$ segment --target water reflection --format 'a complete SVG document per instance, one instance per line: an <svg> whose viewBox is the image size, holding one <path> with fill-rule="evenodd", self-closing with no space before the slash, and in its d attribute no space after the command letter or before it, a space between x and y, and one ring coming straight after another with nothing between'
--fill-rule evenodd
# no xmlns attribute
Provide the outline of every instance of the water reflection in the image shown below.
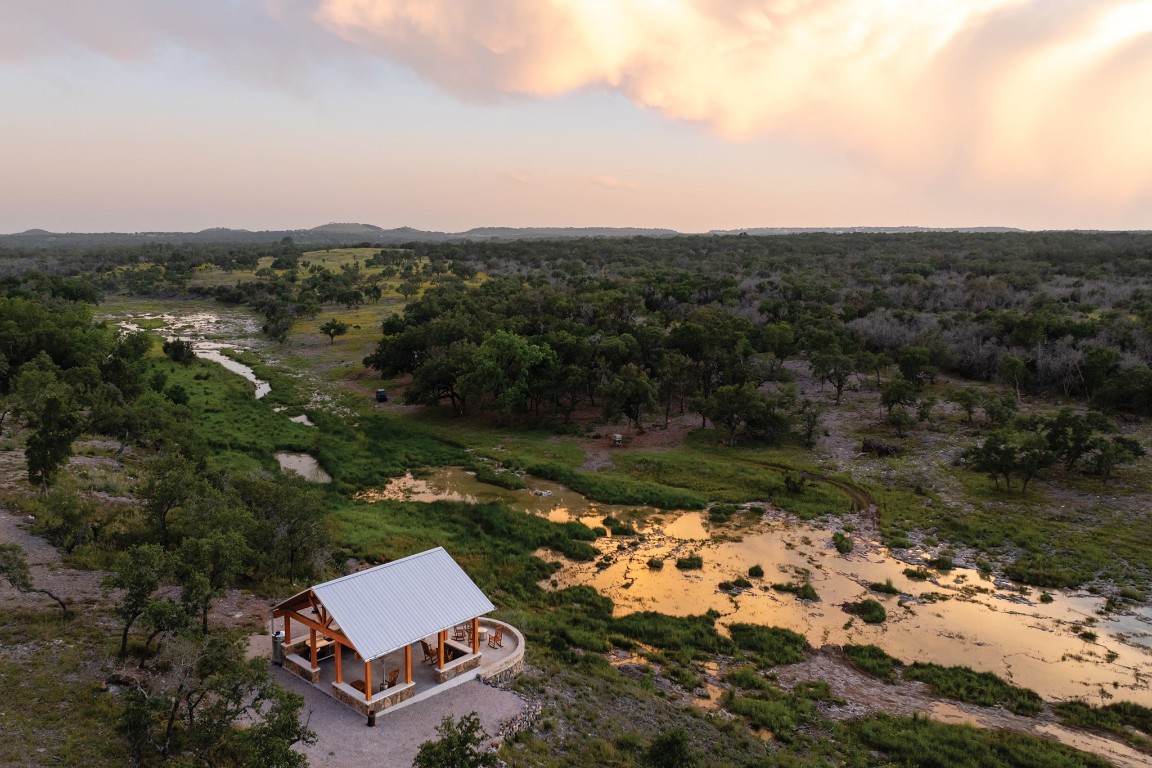
<svg viewBox="0 0 1152 768"><path fill-rule="evenodd" d="M903 660L967 666L996 674L1049 698L1083 697L1098 703L1120 698L1152 706L1152 652L1130 640L1148 637L1147 608L1131 616L1098 616L1104 600L1094 595L1054 593L1052 603L1039 603L1039 591L1024 591L1006 582L996 582L974 570L932 571L929 581L916 581L903 573L910 566L873 542L857 540L854 552L839 555L832 542L833 530L798 522L773 512L732 540L729 527L712 528L700 512L673 513L652 511L641 538L602 539L596 544L606 556L596 563L571 563L548 551L540 556L563 563L555 578L559 586L591 585L613 600L618 615L649 609L673 615L700 614L712 608L723 615L721 623L750 622L785 627L805 634L812 644L875 644ZM469 502L498 500L559 522L577 519L596 526L605 515L624 516L630 508L596 504L559 485L527 478L529 490L511 491L481 483L464 470L439 470L427 478L404 477L362 497L368 500L388 498L427 501L446 498ZM869 596L885 605L889 619L879 625L868 625L847 615L841 605ZM810 581L821 599L812 603L772 589L772 583ZM722 593L717 584L747 575L753 565L760 565L766 574L749 589ZM701 570L681 571L672 566L676 558L698 553L705 563ZM886 595L870 591L867 585L890 580L900 595ZM667 561L658 571L647 566L652 557ZM1095 633L1097 640L1085 640L1081 632ZM551 491L546 497L532 491Z"/></svg>
<svg viewBox="0 0 1152 768"><path fill-rule="evenodd" d="M244 315L207 312L191 312L186 314L154 313L142 313L119 323L126 330L139 331L144 323L169 340L181 337L191 342L197 357L219 364L228 370L241 376L255 385L254 398L260 399L270 392L270 385L257 377L251 368L223 354L224 350L242 350L240 342L225 342L218 340L223 337L251 338L260 332L253 317Z"/></svg>
<svg viewBox="0 0 1152 768"><path fill-rule="evenodd" d="M310 482L319 483L330 483L333 478L323 469L315 458L308 454L279 452L274 455L283 471L288 471L297 473Z"/></svg>

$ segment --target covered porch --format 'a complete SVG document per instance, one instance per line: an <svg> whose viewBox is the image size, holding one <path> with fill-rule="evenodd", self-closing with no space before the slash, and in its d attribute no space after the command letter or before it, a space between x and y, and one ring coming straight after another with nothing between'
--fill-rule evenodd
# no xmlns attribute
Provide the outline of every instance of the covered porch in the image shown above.
<svg viewBox="0 0 1152 768"><path fill-rule="evenodd" d="M309 682L318 690L339 700L364 715L380 713L418 701L473 678L489 679L500 675L506 670L519 669L523 654L523 639L519 632L509 625L485 618L478 621L481 637L480 646L474 654L469 643L453 640L453 631L448 631L447 646L459 655L454 659L446 658L443 669L437 661L425 662L422 645L416 642L366 663L354 653L342 648L337 659L336 643L324 644L318 632L319 651L316 666L312 666L308 628L293 621L294 643L284 648L283 666L287 670ZM500 646L494 648L488 644L498 628L502 629ZM371 698L366 693L365 680L370 680ZM391 687L386 684L393 674L397 679ZM432 646L437 637L430 637L425 640ZM282 620L275 625L282 630Z"/></svg>
<svg viewBox="0 0 1152 768"><path fill-rule="evenodd" d="M518 632L503 624L479 618L495 607L441 547L314 586L278 604L272 613L281 635L282 665L289 671L328 690L331 695L373 720L377 712L399 705L462 676L475 677L487 652L504 657L523 644ZM436 584L436 593L429 595L428 584Z"/></svg>

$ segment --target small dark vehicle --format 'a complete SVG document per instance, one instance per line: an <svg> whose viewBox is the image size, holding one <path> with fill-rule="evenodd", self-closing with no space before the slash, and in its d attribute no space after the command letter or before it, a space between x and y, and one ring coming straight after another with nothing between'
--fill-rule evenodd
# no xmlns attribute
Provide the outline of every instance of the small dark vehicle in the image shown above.
<svg viewBox="0 0 1152 768"><path fill-rule="evenodd" d="M388 402L388 395L386 390L382 389L378 389L375 394L375 398L376 402Z"/></svg>

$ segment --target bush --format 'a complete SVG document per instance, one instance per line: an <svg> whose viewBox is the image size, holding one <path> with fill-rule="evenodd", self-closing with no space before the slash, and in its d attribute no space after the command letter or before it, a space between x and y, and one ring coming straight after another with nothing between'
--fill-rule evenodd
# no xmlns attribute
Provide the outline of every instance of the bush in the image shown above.
<svg viewBox="0 0 1152 768"><path fill-rule="evenodd" d="M700 570L703 566L703 561L701 556L697 555L689 555L689 556L678 558L676 561L676 568L683 570Z"/></svg>
<svg viewBox="0 0 1152 768"><path fill-rule="evenodd" d="M886 621L886 611L883 605L874 599L867 599L844 605L844 610L849 613L862 619L865 623L872 624L878 624Z"/></svg>
<svg viewBox="0 0 1152 768"><path fill-rule="evenodd" d="M1022 557L1006 567L1004 572L1009 579L1033 586L1049 588L1077 588L1086 580L1085 576L1069 567L1057 563L1048 558L1039 556Z"/></svg>
<svg viewBox="0 0 1152 768"><path fill-rule="evenodd" d="M709 654L730 652L733 644L716 631L715 618L719 615L712 612L700 616L674 617L652 612L638 612L614 619L611 626L614 633L621 635L660 649L697 651Z"/></svg>
<svg viewBox="0 0 1152 768"><path fill-rule="evenodd" d="M476 462L471 466L478 481L511 490L520 490L526 488L526 485L521 477L513 472L506 471L498 472L489 464L482 462Z"/></svg>
<svg viewBox="0 0 1152 768"><path fill-rule="evenodd" d="M841 554L845 554L849 553L853 550L854 546L852 539L847 535L841 532L836 532L833 536L833 543L837 551Z"/></svg>
<svg viewBox="0 0 1152 768"><path fill-rule="evenodd" d="M749 568L748 573L749 577L756 578L762 578L764 575L764 571L761 565L757 564Z"/></svg>
<svg viewBox="0 0 1152 768"><path fill-rule="evenodd" d="M896 682L899 669L903 666L903 662L888 654L877 646L869 644L870 645L845 645L842 649L855 666L863 672L889 683Z"/></svg>
<svg viewBox="0 0 1152 768"><path fill-rule="evenodd" d="M656 557L651 557L647 562L647 568L654 570L662 570L664 563L664 559Z"/></svg>
<svg viewBox="0 0 1152 768"><path fill-rule="evenodd" d="M869 589L875 592L892 595L900 595L900 590L893 585L891 579L887 579L884 583L873 583L869 585Z"/></svg>
<svg viewBox="0 0 1152 768"><path fill-rule="evenodd" d="M907 568L903 570L904 575L908 578L915 581L925 581L931 578L931 573L925 569L917 568Z"/></svg>
<svg viewBox="0 0 1152 768"><path fill-rule="evenodd" d="M926 561L926 564L930 567L943 572L946 572L954 569L955 567L953 560L949 557L945 556L940 556Z"/></svg>
<svg viewBox="0 0 1152 768"><path fill-rule="evenodd" d="M793 582L773 584L772 589L779 592L791 593L801 600L819 601L819 595L810 582L805 582L798 584Z"/></svg>

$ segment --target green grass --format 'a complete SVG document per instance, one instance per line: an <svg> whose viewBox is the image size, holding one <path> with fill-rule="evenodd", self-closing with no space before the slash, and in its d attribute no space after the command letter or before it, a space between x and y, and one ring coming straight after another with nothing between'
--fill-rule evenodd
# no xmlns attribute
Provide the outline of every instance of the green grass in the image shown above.
<svg viewBox="0 0 1152 768"><path fill-rule="evenodd" d="M892 595L900 595L900 590L892 584L891 579L887 579L884 583L872 583L868 586L870 590L878 593Z"/></svg>
<svg viewBox="0 0 1152 768"><path fill-rule="evenodd" d="M1118 702L1099 707L1077 700L1055 703L1052 708L1063 723L1073 726L1104 731L1120 736L1124 740L1145 751L1152 751L1152 708L1129 702Z"/></svg>
<svg viewBox="0 0 1152 768"><path fill-rule="evenodd" d="M982 706L1005 706L1016 714L1033 716L1042 710L1043 702L1037 694L1030 690L1011 685L992 673L978 672L962 666L945 667L940 665L916 662L905 669L904 675L906 679L917 680L927 683L936 695Z"/></svg>
<svg viewBox="0 0 1152 768"><path fill-rule="evenodd" d="M807 643L803 635L786 629L745 623L735 623L729 626L732 641L738 647L755 655L761 666L767 667L798 662L804 660L804 653Z"/></svg>
<svg viewBox="0 0 1152 768"><path fill-rule="evenodd" d="M675 565L679 570L699 570L703 568L703 560L701 556L695 554L677 558Z"/></svg>
<svg viewBox="0 0 1152 768"><path fill-rule="evenodd" d="M900 660L888 654L876 645L844 645L843 650L854 666L867 674L889 683L895 683L903 664Z"/></svg>
<svg viewBox="0 0 1152 768"><path fill-rule="evenodd" d="M1110 768L1109 762L1050 740L1010 731L979 728L966 725L942 724L927 719L875 715L847 724L847 730L864 748L883 754L888 760L883 764L929 768ZM881 763L869 762L859 765L873 765Z"/></svg>
<svg viewBox="0 0 1152 768"><path fill-rule="evenodd" d="M62 621L57 610L34 612L9 608L6 620L0 623L0 646L19 651L20 662L0 664L0 764L14 768L53 765L122 766L130 763L129 751L115 732L120 703L115 694L99 691L102 670L99 661L113 651L108 637L90 626L91 615Z"/></svg>

